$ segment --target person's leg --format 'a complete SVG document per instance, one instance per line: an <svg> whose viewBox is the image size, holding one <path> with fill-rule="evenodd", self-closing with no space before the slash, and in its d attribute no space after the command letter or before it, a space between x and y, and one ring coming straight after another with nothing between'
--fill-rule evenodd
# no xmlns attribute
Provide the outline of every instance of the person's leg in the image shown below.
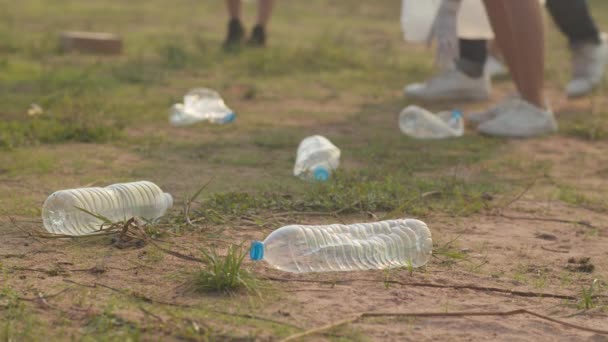
<svg viewBox="0 0 608 342"><path fill-rule="evenodd" d="M241 0L226 0L226 5L230 19L235 19L240 20L241 16Z"/></svg>
<svg viewBox="0 0 608 342"><path fill-rule="evenodd" d="M252 34L249 41L249 44L255 46L264 46L266 42L266 28L271 16L274 0L258 0L258 13L257 24L253 29Z"/></svg>
<svg viewBox="0 0 608 342"><path fill-rule="evenodd" d="M544 101L542 93L544 76L544 40L542 18L538 1L524 0L484 0L485 5L494 31L496 35L496 40L503 54L517 88L523 99L540 108L544 108Z"/></svg>
<svg viewBox="0 0 608 342"><path fill-rule="evenodd" d="M459 57L455 62L457 68L471 78L479 78L483 76L484 68L487 58L487 40L460 39L459 40L459 49L460 53Z"/></svg>
<svg viewBox="0 0 608 342"><path fill-rule="evenodd" d="M600 34L590 13L588 5L586 0L547 0L546 6L554 21L558 28L566 35L569 40L570 44L575 44L585 42L600 44Z"/></svg>
<svg viewBox="0 0 608 342"><path fill-rule="evenodd" d="M258 0L258 12L257 25L264 27L266 27L271 15L274 2L273 0Z"/></svg>
<svg viewBox="0 0 608 342"><path fill-rule="evenodd" d="M548 0L546 4L549 11L555 23L562 32L567 36L572 54L572 78L566 87L566 91L569 96L573 97L585 95L592 91L596 86L600 84L604 74L605 66L608 61L608 43L603 35L600 34L591 16L587 1L585 0Z"/></svg>
<svg viewBox="0 0 608 342"><path fill-rule="evenodd" d="M557 131L557 124L551 111L546 109L543 96L544 41L542 20L539 2L535 0L484 0L490 21L495 33L497 42L508 66L521 98L510 99L494 109L487 112L478 128L481 133L498 136L513 137L531 137Z"/></svg>
<svg viewBox="0 0 608 342"><path fill-rule="evenodd" d="M226 0L226 5L230 19L228 25L228 32L226 38L224 42L224 48L229 49L240 45L244 35L244 29L240 19L241 17L241 0Z"/></svg>

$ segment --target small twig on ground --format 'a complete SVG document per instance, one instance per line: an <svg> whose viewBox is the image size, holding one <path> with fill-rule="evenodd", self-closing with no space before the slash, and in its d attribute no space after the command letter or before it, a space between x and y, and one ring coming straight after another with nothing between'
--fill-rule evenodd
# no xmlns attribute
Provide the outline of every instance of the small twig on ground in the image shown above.
<svg viewBox="0 0 608 342"><path fill-rule="evenodd" d="M569 318L581 315L591 315L595 314L599 312L603 312L605 308L603 307L598 307L591 309L587 309L579 311L573 314L565 316L565 318ZM602 315L600 316L606 317L606 315Z"/></svg>
<svg viewBox="0 0 608 342"><path fill-rule="evenodd" d="M244 314L234 313L217 310L209 310L212 312L221 314L229 316L241 317L242 318L251 319L268 322L289 327L295 329L300 330L304 330L304 329L298 326L288 323L275 320L268 318L253 315L249 314Z"/></svg>
<svg viewBox="0 0 608 342"><path fill-rule="evenodd" d="M548 251L558 253L562 253L567 254L571 251L565 250L552 249L544 246L541 246L541 249Z"/></svg>
<svg viewBox="0 0 608 342"><path fill-rule="evenodd" d="M358 281L363 282L385 283L406 286L440 288L457 289L455 290L467 289L476 291L493 292L508 294L516 296L525 297L550 298L572 300L576 300L579 299L575 296L559 294L546 293L522 291L512 290L499 288L470 285L446 285L429 283L409 282L402 282L390 280L384 280L380 281L369 279L352 279L340 281L327 281L317 280L295 279L290 279L270 277L267 277L263 279L274 281L285 282L293 282L314 283L332 285L349 283ZM598 295L593 298L603 298L608 296Z"/></svg>
<svg viewBox="0 0 608 342"><path fill-rule="evenodd" d="M600 228L596 226L587 221L581 220L571 220L552 218L542 218L522 216L516 216L499 213L493 216L497 216L509 219L516 220L540 221L549 222L553 222L569 224L575 224L585 226L589 228Z"/></svg>
<svg viewBox="0 0 608 342"><path fill-rule="evenodd" d="M157 243L146 235L143 231L141 227L138 227L142 233L146 241L163 252L170 255L184 260L197 262L202 263L204 263L204 260L200 258L190 256L164 248Z"/></svg>
<svg viewBox="0 0 608 342"><path fill-rule="evenodd" d="M503 205L496 209L503 209L507 208L513 204L514 203L518 201L535 185L539 178L538 174L532 181L532 182L527 185L518 195L504 205Z"/></svg>
<svg viewBox="0 0 608 342"><path fill-rule="evenodd" d="M0 255L0 258L8 259L13 258L17 258L21 259L25 257L27 254L28 253L24 253L22 254L6 254Z"/></svg>
<svg viewBox="0 0 608 342"><path fill-rule="evenodd" d="M146 315L152 317L162 324L166 323L165 322L163 318L153 313L141 306L137 307Z"/></svg>
<svg viewBox="0 0 608 342"><path fill-rule="evenodd" d="M64 293L72 288L73 287L69 286L65 288L56 293L46 296L45 296L40 292L39 291L38 296L29 298L27 297L18 297L19 300L26 301L38 301L42 295L43 299L44 298L48 299L56 297Z"/></svg>
<svg viewBox="0 0 608 342"><path fill-rule="evenodd" d="M17 271L26 271L43 273L48 274L58 275L66 272L68 271L62 268L50 269L32 268L16 266L14 266L10 269Z"/></svg>
<svg viewBox="0 0 608 342"><path fill-rule="evenodd" d="M299 339L341 326L347 324L354 323L366 318L379 317L461 317L484 316L512 316L526 314L548 321L578 330L600 334L608 335L608 330L594 329L559 320L531 311L524 309L519 309L508 311L468 312L417 312L396 313L368 312L359 314L353 317L329 324L300 333L292 335L280 341L285 342Z"/></svg>
<svg viewBox="0 0 608 342"><path fill-rule="evenodd" d="M311 212L303 211L289 211L291 212L275 213L270 214L274 217L296 216L337 216L338 211L329 212L309 211ZM343 210L345 209L340 209Z"/></svg>
<svg viewBox="0 0 608 342"><path fill-rule="evenodd" d="M43 243L30 231L29 231L22 227L18 224L16 219L10 216L8 217L12 225L27 236L28 237L32 238L35 241L39 243Z"/></svg>

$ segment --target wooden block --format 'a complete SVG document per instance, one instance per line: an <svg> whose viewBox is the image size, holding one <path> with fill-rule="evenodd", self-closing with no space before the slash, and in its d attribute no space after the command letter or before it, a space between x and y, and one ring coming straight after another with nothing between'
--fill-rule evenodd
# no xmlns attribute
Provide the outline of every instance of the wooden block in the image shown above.
<svg viewBox="0 0 608 342"><path fill-rule="evenodd" d="M60 33L60 46L62 51L67 52L76 51L85 53L100 54L120 54L122 50L122 40L118 36L109 33L89 32L84 32L70 31Z"/></svg>

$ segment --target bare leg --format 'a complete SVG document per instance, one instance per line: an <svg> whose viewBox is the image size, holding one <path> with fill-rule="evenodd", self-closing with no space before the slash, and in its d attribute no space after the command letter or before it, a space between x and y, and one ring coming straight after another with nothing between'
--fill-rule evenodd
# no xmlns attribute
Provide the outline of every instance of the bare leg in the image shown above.
<svg viewBox="0 0 608 342"><path fill-rule="evenodd" d="M226 0L226 4L230 18L231 19L240 19L241 15L241 1L239 0Z"/></svg>
<svg viewBox="0 0 608 342"><path fill-rule="evenodd" d="M264 27L265 27L269 20L271 15L274 1L272 0L258 0L258 14L257 25Z"/></svg>
<svg viewBox="0 0 608 342"><path fill-rule="evenodd" d="M517 88L523 99L540 108L544 108L542 89L544 73L544 41L542 20L539 1L530 0L484 0L485 5L493 28L496 35L496 40L503 54L512 75Z"/></svg>

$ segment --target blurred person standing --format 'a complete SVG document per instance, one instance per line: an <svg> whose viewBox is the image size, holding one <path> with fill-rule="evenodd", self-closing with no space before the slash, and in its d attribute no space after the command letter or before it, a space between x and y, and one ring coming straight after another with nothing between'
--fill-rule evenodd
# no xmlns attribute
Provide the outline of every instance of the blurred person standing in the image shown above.
<svg viewBox="0 0 608 342"><path fill-rule="evenodd" d="M572 57L571 62L572 67L570 80L565 89L568 97L576 97L586 95L601 83L608 60L608 42L605 34L600 33L591 15L587 0L546 0L546 6L556 25L567 38ZM459 54L454 60L453 65L443 69L436 75L424 83L416 83L406 86L404 92L408 96L425 100L448 100L485 99L489 97L491 86L490 78L496 73L502 73L501 67L496 58L488 54L488 41L484 39L468 39L461 37L458 42Z"/></svg>
<svg viewBox="0 0 608 342"><path fill-rule="evenodd" d="M226 4L230 19L228 25L228 31L223 46L226 49L234 48L240 46L244 38L245 33L245 29L242 23L241 16L242 0L226 0ZM247 44L251 46L262 47L266 46L266 27L271 16L274 0L257 0L258 4L257 22L252 31Z"/></svg>

